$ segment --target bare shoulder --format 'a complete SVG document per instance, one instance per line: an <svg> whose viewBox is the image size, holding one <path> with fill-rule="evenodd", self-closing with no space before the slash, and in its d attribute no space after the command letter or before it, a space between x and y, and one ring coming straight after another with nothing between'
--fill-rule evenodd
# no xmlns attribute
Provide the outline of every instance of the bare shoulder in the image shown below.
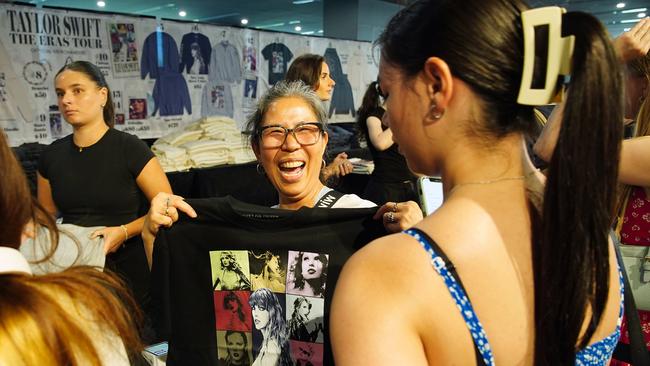
<svg viewBox="0 0 650 366"><path fill-rule="evenodd" d="M330 320L331 337L336 361L338 365L356 365L361 364L384 365L404 364L415 365L424 365L428 364L422 344L422 334L418 323L421 318L423 300L421 294L423 285L421 280L433 278L431 274L432 269L428 263L427 254L412 237L399 232L374 241L355 254L346 264L338 281L332 305Z"/></svg>
<svg viewBox="0 0 650 366"><path fill-rule="evenodd" d="M413 237L402 233L396 233L378 239L365 246L351 257L344 267L339 281L350 281L344 286L355 286L357 290L361 290L367 285L373 290L380 286L386 291L394 288L403 289L411 284L411 279L419 277L423 270L430 270L427 260L427 254Z"/></svg>

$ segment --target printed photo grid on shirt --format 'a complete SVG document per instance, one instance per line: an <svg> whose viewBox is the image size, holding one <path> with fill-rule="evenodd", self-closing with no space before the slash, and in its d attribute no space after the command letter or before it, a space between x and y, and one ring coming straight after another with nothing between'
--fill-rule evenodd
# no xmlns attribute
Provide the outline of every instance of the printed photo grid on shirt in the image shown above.
<svg viewBox="0 0 650 366"><path fill-rule="evenodd" d="M296 251L272 251L262 250L219 250L210 252L216 331L218 365L246 364L273 365L322 365L325 339L324 298L327 286L328 254Z"/></svg>

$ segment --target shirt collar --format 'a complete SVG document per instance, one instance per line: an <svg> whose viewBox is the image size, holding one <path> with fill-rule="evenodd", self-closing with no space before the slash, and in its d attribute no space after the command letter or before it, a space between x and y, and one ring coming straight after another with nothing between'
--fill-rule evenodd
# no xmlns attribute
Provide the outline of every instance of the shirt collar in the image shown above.
<svg viewBox="0 0 650 366"><path fill-rule="evenodd" d="M18 250L8 247L0 247L0 274L15 272L19 272L31 275L32 273L28 263L22 254Z"/></svg>

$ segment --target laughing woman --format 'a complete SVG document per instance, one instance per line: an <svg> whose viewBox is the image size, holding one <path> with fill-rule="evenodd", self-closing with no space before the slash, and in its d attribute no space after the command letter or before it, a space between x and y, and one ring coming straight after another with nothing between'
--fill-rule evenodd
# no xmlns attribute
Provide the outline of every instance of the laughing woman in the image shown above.
<svg viewBox="0 0 650 366"><path fill-rule="evenodd" d="M248 118L247 129L250 133L250 143L262 169L271 183L277 190L279 198L278 208L296 210L302 207L313 207L332 190L323 184L319 178L328 137L325 127L327 121L325 111L320 100L313 90L301 82L279 82L260 100L256 112ZM181 197L162 193L156 196L152 202L143 233L148 259L153 251L153 239L160 226L170 226L177 220L179 209L192 217L196 216L195 211ZM387 230L394 232L410 227L422 218L421 210L413 201L397 204L393 203L384 205L378 209L376 217L382 219ZM363 199L353 194L345 194L333 204L330 208L353 208L374 207L375 203Z"/></svg>

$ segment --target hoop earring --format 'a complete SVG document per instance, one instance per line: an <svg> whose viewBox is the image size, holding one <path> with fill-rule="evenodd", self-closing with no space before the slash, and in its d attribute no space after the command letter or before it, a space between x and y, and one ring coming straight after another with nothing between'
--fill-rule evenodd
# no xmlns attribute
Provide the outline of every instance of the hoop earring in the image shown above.
<svg viewBox="0 0 650 366"><path fill-rule="evenodd" d="M322 165L321 170L325 168L327 165L326 161L324 160L326 159L322 159Z"/></svg>
<svg viewBox="0 0 650 366"><path fill-rule="evenodd" d="M429 110L429 113L433 119L438 120L444 115L444 109L442 110L438 110L437 105L438 104L433 103L432 104Z"/></svg>
<svg viewBox="0 0 650 366"><path fill-rule="evenodd" d="M265 175L265 172L263 168L259 162L256 166L256 170L259 175Z"/></svg>

